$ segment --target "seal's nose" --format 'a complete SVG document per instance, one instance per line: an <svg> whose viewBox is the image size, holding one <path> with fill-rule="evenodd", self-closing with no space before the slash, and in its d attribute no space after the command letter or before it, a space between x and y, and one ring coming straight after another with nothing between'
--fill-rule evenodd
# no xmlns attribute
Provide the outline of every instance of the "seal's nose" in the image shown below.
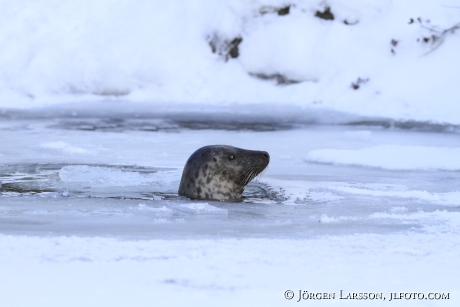
<svg viewBox="0 0 460 307"><path fill-rule="evenodd" d="M268 152L264 152L266 151L262 152L263 157L268 160L270 160L270 156L269 156Z"/></svg>

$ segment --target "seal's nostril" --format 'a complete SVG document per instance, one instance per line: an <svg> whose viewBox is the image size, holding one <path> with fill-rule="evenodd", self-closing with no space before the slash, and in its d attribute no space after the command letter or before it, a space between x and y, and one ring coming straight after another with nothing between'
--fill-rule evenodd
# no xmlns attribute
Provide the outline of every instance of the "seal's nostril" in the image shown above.
<svg viewBox="0 0 460 307"><path fill-rule="evenodd" d="M263 152L262 155L267 159L269 159L269 154L267 152Z"/></svg>

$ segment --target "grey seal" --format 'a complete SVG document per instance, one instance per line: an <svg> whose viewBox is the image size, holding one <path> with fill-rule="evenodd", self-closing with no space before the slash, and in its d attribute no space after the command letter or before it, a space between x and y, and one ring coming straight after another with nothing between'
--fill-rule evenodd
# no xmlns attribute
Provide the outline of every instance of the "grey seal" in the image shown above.
<svg viewBox="0 0 460 307"><path fill-rule="evenodd" d="M268 153L263 151L248 150L226 145L213 145L203 147L197 150L189 157L184 168L182 175L178 194L193 199L201 199L222 200L237 201L241 199L244 188L249 182L263 171L269 163L270 157Z"/></svg>

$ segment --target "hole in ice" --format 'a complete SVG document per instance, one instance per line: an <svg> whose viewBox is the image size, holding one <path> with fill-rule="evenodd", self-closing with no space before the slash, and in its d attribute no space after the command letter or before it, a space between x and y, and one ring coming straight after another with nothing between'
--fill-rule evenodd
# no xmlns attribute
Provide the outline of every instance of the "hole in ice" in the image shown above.
<svg viewBox="0 0 460 307"><path fill-rule="evenodd" d="M165 201L179 199L177 191L182 173L182 169L173 169L119 165L91 164L48 164L24 164L0 166L0 198L27 196L59 198L57 197L83 197L121 199L134 199L156 201ZM243 202L251 203L258 202L283 202L286 198L281 192L277 192L265 183L257 182L251 182L246 187L243 197Z"/></svg>

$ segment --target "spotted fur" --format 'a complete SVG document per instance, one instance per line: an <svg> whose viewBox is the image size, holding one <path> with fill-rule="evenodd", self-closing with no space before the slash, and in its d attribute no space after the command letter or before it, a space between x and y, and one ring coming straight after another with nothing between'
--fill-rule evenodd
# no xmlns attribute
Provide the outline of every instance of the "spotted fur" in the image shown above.
<svg viewBox="0 0 460 307"><path fill-rule="evenodd" d="M264 151L256 151L243 149L226 145L215 145L203 147L194 152L189 158L184 168L178 193L181 196L185 196L194 199L207 199L236 201L241 199L244 188L248 183L265 169L269 163L269 154Z"/></svg>

